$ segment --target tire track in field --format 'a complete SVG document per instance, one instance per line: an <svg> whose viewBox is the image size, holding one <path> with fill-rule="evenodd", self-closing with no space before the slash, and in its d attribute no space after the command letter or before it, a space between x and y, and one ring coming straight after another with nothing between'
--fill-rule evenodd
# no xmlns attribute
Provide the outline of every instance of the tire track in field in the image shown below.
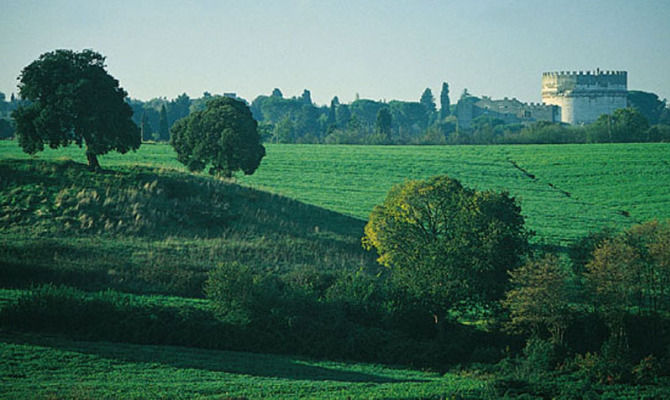
<svg viewBox="0 0 670 400"><path fill-rule="evenodd" d="M630 212L626 210L614 209L598 204L587 202L579 199L579 202L585 205L595 207L601 207L605 209L616 213L626 218L630 218ZM510 158L507 158L507 161L516 169L523 173L527 177L535 182L539 182L538 178L527 170L519 165L517 162ZM552 188L552 189L573 200L577 201L576 199L572 198L572 194L569 192L559 188L550 182L547 182L548 186ZM640 221L634 220L635 223L640 223ZM664 160L665 164L667 162Z"/></svg>

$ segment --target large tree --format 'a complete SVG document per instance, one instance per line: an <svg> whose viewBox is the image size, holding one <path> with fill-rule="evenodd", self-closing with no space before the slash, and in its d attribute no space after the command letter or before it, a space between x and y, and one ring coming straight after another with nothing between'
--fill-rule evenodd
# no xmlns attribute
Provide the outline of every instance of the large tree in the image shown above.
<svg viewBox="0 0 670 400"><path fill-rule="evenodd" d="M242 170L245 174L250 175L256 170L265 154L265 148L261 145L256 122L253 118L248 106L244 102L226 97L220 97L208 102L205 110L192 113L187 117L178 120L172 128L170 142L177 152L178 160L193 171L200 171L209 165L209 174L231 177L236 170Z"/></svg>
<svg viewBox="0 0 670 400"><path fill-rule="evenodd" d="M426 302L435 315L443 314L450 308L461 305L486 305L500 298L504 292L508 280L507 271L519 265L521 256L526 252L528 234L524 227L524 219L514 199L503 193L488 191L478 191L464 187L456 180L443 175L424 180L409 181L393 187L382 204L374 208L365 227L364 245L367 249L376 248L380 263L391 268L395 280L412 294Z"/></svg>
<svg viewBox="0 0 670 400"><path fill-rule="evenodd" d="M639 91L628 91L627 98L628 106L637 109L648 121L652 125L657 124L666 106L665 101L660 100L656 94L654 93Z"/></svg>
<svg viewBox="0 0 670 400"><path fill-rule="evenodd" d="M139 148L141 141L140 130L132 120L132 109L124 100L127 94L119 85L118 81L105 71L105 57L91 50L77 52L70 50L57 50L43 54L23 69L20 76L19 91L21 98L28 101L26 105L22 105L13 112L20 146L26 153L33 154L43 150L45 142L52 148L68 145L73 142L81 147L85 146L90 169L99 169L98 156L113 150L123 153Z"/></svg>

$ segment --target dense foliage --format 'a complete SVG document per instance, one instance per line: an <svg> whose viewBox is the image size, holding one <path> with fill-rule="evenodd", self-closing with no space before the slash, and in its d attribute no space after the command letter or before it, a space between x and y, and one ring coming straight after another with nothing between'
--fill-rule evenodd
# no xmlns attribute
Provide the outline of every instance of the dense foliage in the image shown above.
<svg viewBox="0 0 670 400"><path fill-rule="evenodd" d="M487 305L501 297L506 287L507 271L516 267L527 250L528 234L524 227L524 219L516 202L505 193L473 190L462 186L460 182L445 176L437 176L424 181L411 181L392 187L383 204L374 207L365 229L363 244L368 249L376 249L381 264L391 268L391 272L397 282L432 308L432 312L441 317L450 309L459 305L474 306Z"/></svg>
<svg viewBox="0 0 670 400"><path fill-rule="evenodd" d="M139 148L141 139L139 129L131 120L132 110L125 102L126 93L119 85L118 81L106 72L103 56L91 50L76 52L69 50L58 50L44 54L23 69L19 78L20 96L29 103L21 106L13 112L19 143L25 152L32 154L43 150L45 144L53 148L67 146L73 142L79 146L85 146L90 169L100 168L97 157L112 150L122 153Z"/></svg>
<svg viewBox="0 0 670 400"><path fill-rule="evenodd" d="M201 171L209 165L209 173L213 175L221 175L229 177L236 171L241 170L247 175L251 175L260 164L261 160L265 155L265 148L261 145L256 122L253 118L249 109L243 102L233 99L224 97L210 101L204 111L197 111L185 118L180 120L172 127L170 143L176 151L178 160L185 165L192 171Z"/></svg>

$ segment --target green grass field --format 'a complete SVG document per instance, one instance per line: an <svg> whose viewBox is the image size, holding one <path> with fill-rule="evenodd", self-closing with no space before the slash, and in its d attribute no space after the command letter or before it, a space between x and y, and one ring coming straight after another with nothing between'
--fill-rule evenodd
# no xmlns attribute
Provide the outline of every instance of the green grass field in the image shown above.
<svg viewBox="0 0 670 400"><path fill-rule="evenodd" d="M174 316L171 327L193 333L194 318L208 317L208 302L202 298L202 284L211 266L233 259L279 272L306 267L338 269L374 268L373 255L360 249L360 237L366 217L394 183L441 174L453 176L472 188L506 190L519 199L529 227L538 232L537 240L559 245L606 226L625 227L644 220L670 218L670 144L523 146L394 147L293 145L268 145L266 158L254 176L237 178L246 188L211 178L184 173L171 148L162 144L145 144L138 152L121 155L113 153L100 158L105 174L89 174L84 166L66 161L86 162L82 149L74 147L45 151L32 158L22 153L15 142L0 140L0 309L19 302L33 284L53 282L82 290L77 297L109 301L139 313L124 323L152 328L154 312ZM498 394L490 376L427 372L374 365L314 361L301 358L167 346L87 341L28 330L21 333L6 325L0 332L0 398L24 399L185 398L301 398L342 399L495 398ZM611 387L619 398L640 398L636 387ZM116 336L142 344L142 332L121 332ZM196 222L179 220L186 209ZM110 221L124 221L124 227L107 225Z"/></svg>
<svg viewBox="0 0 670 400"><path fill-rule="evenodd" d="M0 398L9 399L242 399L378 399L465 398L477 399L489 397L491 392L486 380L460 376L453 374L441 374L375 365L312 361L300 358L166 346L142 346L118 343L75 341L52 337L0 333Z"/></svg>
<svg viewBox="0 0 670 400"><path fill-rule="evenodd" d="M289 145L269 146L268 155L255 175L240 178L241 182L275 191L306 202L365 219L374 205L381 203L390 187L407 179L419 179L445 173L477 189L506 190L519 200L529 227L537 232L538 239L556 244L566 242L607 226L621 228L647 220L670 218L670 144L599 144L591 145L462 146L391 147L373 146L327 146Z"/></svg>
<svg viewBox="0 0 670 400"><path fill-rule="evenodd" d="M531 145L480 146L343 146L321 145L267 145L267 155L253 176L237 176L241 183L279 194L365 220L374 206L382 202L390 187L407 179L419 179L445 173L477 189L506 190L519 200L529 228L537 232L537 240L559 245L607 226L621 228L652 219L670 219L670 143L649 144ZM171 148L163 144L144 144L138 152L122 155L111 153L101 158L102 165L108 167L135 165L155 166L185 170L177 161ZM83 151L75 146L66 149L48 150L37 155L40 159L71 159L85 163ZM14 141L0 142L0 158L27 159Z"/></svg>

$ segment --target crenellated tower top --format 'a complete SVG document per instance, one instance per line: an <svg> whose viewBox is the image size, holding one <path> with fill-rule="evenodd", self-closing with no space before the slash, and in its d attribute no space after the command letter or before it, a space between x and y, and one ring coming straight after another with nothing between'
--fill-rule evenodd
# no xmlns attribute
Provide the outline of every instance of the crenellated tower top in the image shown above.
<svg viewBox="0 0 670 400"><path fill-rule="evenodd" d="M575 71L543 72L542 77L542 101L548 104L558 105L561 109L561 121L569 123L589 123L595 120L602 114L610 113L616 109L626 107L627 103L627 71L602 70L597 69L593 71Z"/></svg>

